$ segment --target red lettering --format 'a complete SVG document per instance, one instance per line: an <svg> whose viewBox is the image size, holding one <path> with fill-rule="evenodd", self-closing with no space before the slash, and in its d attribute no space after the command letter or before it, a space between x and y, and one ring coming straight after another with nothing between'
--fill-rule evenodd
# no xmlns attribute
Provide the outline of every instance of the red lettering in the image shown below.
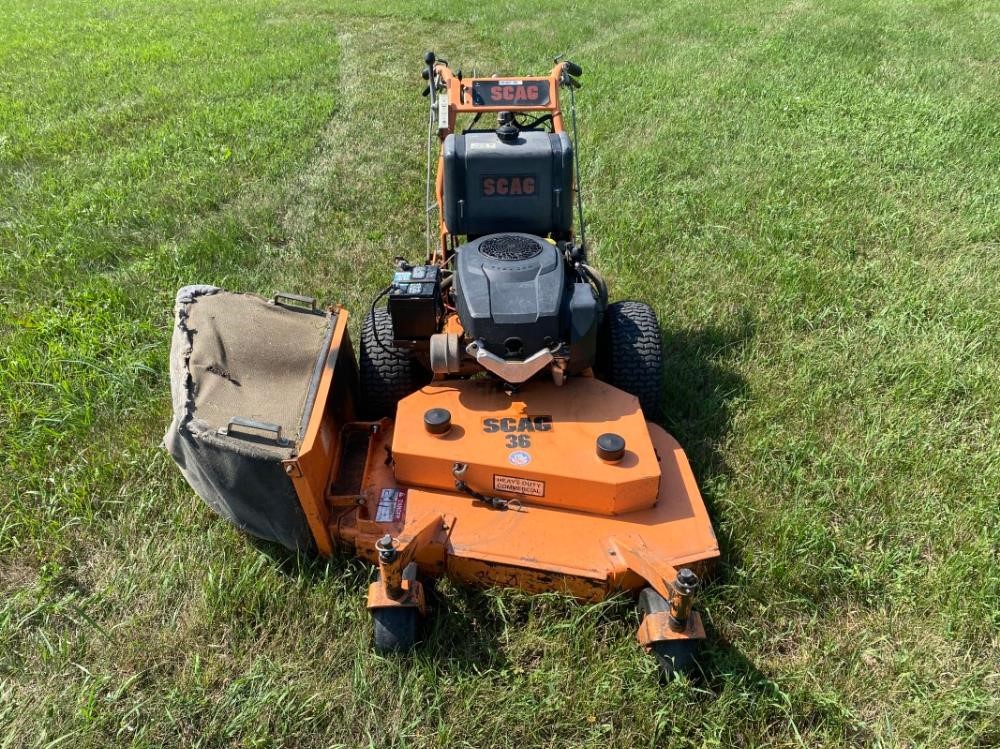
<svg viewBox="0 0 1000 749"><path fill-rule="evenodd" d="M495 175L481 177L481 193L483 197L502 196L534 196L537 191L537 178L533 176L504 176Z"/></svg>

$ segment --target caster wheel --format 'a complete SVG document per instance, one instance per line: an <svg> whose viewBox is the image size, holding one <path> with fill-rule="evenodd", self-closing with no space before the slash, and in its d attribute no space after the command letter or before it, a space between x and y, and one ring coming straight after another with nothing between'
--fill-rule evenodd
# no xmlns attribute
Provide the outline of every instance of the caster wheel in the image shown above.
<svg viewBox="0 0 1000 749"><path fill-rule="evenodd" d="M697 667L696 655L700 640L690 639L680 639L657 642L652 645L652 653L657 660L662 682L669 682L674 673L692 675ZM643 614L660 613L669 612L669 602L653 589L648 587L641 591L637 605L638 610Z"/></svg>
<svg viewBox="0 0 1000 749"><path fill-rule="evenodd" d="M659 667L661 678L664 682L669 682L675 672L687 676L691 676L697 668L696 656L698 640L674 640L661 642L654 644L652 652L656 658Z"/></svg>
<svg viewBox="0 0 1000 749"><path fill-rule="evenodd" d="M416 642L419 613L417 608L406 606L373 609L371 613L374 630L374 642L375 650L380 653L406 652L412 649Z"/></svg>

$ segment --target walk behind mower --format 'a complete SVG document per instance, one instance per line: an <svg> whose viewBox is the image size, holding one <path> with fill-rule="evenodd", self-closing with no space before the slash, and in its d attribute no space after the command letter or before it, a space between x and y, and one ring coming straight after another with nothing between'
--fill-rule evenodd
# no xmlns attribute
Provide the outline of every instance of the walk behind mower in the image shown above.
<svg viewBox="0 0 1000 749"><path fill-rule="evenodd" d="M609 303L607 284L588 259L578 181L575 100L581 67L565 59L539 77L467 77L427 52L423 74L428 102L427 256L414 265L401 257L363 322L357 360L348 333L348 312L340 306L320 310L313 299L284 293L267 299L206 286L187 286L178 292L171 364L174 416L164 442L194 490L216 511L248 534L303 551L353 553L377 565L379 575L367 593L377 651L404 651L415 645L427 606L427 584L440 575L468 585L560 592L590 602L625 593L636 597L642 616L636 638L666 673L692 668L695 646L705 635L699 614L691 608L700 578L718 556L717 540L681 445L656 424L662 392L661 338L654 310L638 300Z"/></svg>

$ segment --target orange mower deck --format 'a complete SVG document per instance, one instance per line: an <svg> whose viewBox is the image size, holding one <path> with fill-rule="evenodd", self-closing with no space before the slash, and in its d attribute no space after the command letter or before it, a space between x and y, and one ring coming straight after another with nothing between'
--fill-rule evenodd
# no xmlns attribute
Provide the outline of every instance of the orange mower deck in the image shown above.
<svg viewBox="0 0 1000 749"><path fill-rule="evenodd" d="M538 385L509 396L496 384L481 380L436 382L400 402L396 421L360 422L345 420L347 390L337 387L337 367L352 363L346 331L346 313L341 311L320 381L314 409L298 456L285 463L322 554L341 548L380 565L381 578L369 591L369 606L425 606L420 582L402 574L412 561L423 576L447 576L470 585L519 588L528 592L560 591L582 600L598 601L616 593L651 587L668 600L677 598L675 580L681 567L704 573L719 556L718 543L687 459L678 442L660 427L644 421L631 396L593 378L579 378L559 389ZM477 467L467 473L475 481L499 469L515 478L560 486L553 476L566 482L561 492L538 498L508 491L509 501L502 509L458 491L443 488L449 465L467 461ZM505 448L503 428L491 432L488 419L506 419L515 426L525 417L535 427L532 463L500 466L497 459L521 450ZM625 433L630 447L620 465L608 465L595 456L593 435L609 426L603 408L618 412L616 428ZM691 612L685 631L679 634L667 626L668 616L647 615L638 634L644 645L671 637L704 637L697 612ZM419 418L425 406L446 404L453 414L452 430L442 437L427 435ZM653 495L630 500L645 507L611 515L618 489L647 485L653 475ZM552 417L541 432L527 414ZM387 564L380 543L391 537L392 562ZM554 439L547 453L538 453L539 437ZM610 474L618 483L605 483Z"/></svg>
<svg viewBox="0 0 1000 749"><path fill-rule="evenodd" d="M394 479L391 468L382 464L373 467L366 480L364 506L336 516L331 523L331 536L346 543L361 556L376 563L375 542L387 533L398 539L408 539L430 524L439 528L414 557L423 573L433 576L445 574L467 584L518 588L529 592L560 591L585 600L598 601L618 591L640 588L648 584L663 591L678 567L687 566L701 571L718 556L718 546L687 460L678 443L658 426L649 425L653 443L661 457L662 474L654 507L610 517L529 504L528 500L499 511L455 492L405 487ZM383 489L406 489L398 521L374 522ZM378 455L392 440L391 426L375 435Z"/></svg>

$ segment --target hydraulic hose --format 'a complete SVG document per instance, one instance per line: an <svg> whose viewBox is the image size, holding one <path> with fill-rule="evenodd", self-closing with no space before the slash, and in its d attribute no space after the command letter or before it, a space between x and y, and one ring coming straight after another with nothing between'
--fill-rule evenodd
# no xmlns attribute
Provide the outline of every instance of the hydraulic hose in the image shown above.
<svg viewBox="0 0 1000 749"><path fill-rule="evenodd" d="M585 263L580 263L579 266L585 275L590 278L597 290L599 295L599 299L602 307L606 307L608 303L609 297L608 287L604 278L597 270Z"/></svg>

